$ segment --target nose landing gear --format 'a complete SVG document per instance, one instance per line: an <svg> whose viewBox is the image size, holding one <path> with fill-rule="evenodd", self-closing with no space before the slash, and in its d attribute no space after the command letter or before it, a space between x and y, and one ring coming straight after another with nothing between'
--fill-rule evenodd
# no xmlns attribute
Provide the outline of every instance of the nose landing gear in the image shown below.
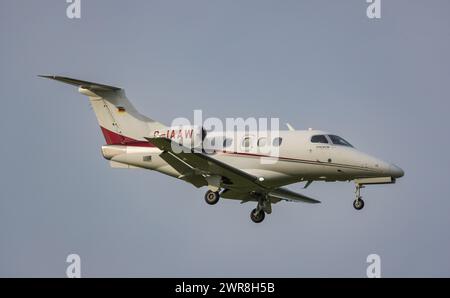
<svg viewBox="0 0 450 298"><path fill-rule="evenodd" d="M364 186L359 184L356 184L356 191L355 189L356 198L353 203L353 207L357 210L359 210L363 209L364 205L364 201L362 199L361 192L361 188L364 188Z"/></svg>
<svg viewBox="0 0 450 298"><path fill-rule="evenodd" d="M356 210L360 210L363 209L364 205L364 201L360 198L355 200L354 199L353 206Z"/></svg>

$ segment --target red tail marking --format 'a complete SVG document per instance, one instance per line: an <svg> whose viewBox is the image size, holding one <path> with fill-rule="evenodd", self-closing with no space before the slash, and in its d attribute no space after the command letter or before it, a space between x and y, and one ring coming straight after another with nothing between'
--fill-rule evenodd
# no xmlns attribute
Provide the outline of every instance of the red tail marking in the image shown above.
<svg viewBox="0 0 450 298"><path fill-rule="evenodd" d="M154 145L146 141L136 140L119 134L109 130L103 127L101 127L101 129L107 144L110 145L124 145L128 146L147 147L155 147Z"/></svg>

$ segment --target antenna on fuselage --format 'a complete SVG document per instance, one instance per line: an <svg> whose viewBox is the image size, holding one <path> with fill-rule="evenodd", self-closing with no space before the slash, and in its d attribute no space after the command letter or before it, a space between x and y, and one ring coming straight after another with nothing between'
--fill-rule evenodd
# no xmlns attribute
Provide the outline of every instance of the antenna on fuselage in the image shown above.
<svg viewBox="0 0 450 298"><path fill-rule="evenodd" d="M286 125L289 131L295 131L295 129L288 123L286 123Z"/></svg>

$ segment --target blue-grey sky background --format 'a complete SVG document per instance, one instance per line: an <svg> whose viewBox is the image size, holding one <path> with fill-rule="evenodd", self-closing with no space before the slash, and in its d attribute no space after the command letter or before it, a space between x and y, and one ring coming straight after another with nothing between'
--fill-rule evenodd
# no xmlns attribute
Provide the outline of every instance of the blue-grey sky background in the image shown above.
<svg viewBox="0 0 450 298"><path fill-rule="evenodd" d="M2 130L0 180L0 277L65 277L67 254L76 253L81 256L83 277L249 277L365 277L367 254L376 253L381 256L382 277L450 277L450 193L448 183L450 172L449 138L450 34L450 1L382 1L382 19L373 21L366 18L366 1L287 1L244 0L240 1L154 1L82 0L82 19L72 20L66 18L66 0L2 0L0 4L0 93L2 114L0 121ZM253 205L224 200L212 208L203 201L204 190L151 171L111 169L99 152L104 141L87 99L73 87L38 78L37 74L57 74L124 87L129 98L142 113L166 123L179 116L193 118L193 109L202 109L206 117L277 117L299 129L314 128L336 132L361 150L401 166L407 174L394 185L368 187L362 191L367 205L360 213L353 209L354 187L352 183L314 183L305 191L299 183L290 188L323 200L321 205L281 203L274 206L274 212L260 225L253 224L248 217Z"/></svg>

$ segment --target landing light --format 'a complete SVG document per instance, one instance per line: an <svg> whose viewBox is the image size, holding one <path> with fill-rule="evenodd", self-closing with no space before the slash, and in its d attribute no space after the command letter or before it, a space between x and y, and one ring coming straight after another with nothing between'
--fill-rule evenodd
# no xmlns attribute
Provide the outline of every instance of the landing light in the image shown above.
<svg viewBox="0 0 450 298"><path fill-rule="evenodd" d="M263 182L265 179L262 177L260 177L257 179L261 182Z"/></svg>

